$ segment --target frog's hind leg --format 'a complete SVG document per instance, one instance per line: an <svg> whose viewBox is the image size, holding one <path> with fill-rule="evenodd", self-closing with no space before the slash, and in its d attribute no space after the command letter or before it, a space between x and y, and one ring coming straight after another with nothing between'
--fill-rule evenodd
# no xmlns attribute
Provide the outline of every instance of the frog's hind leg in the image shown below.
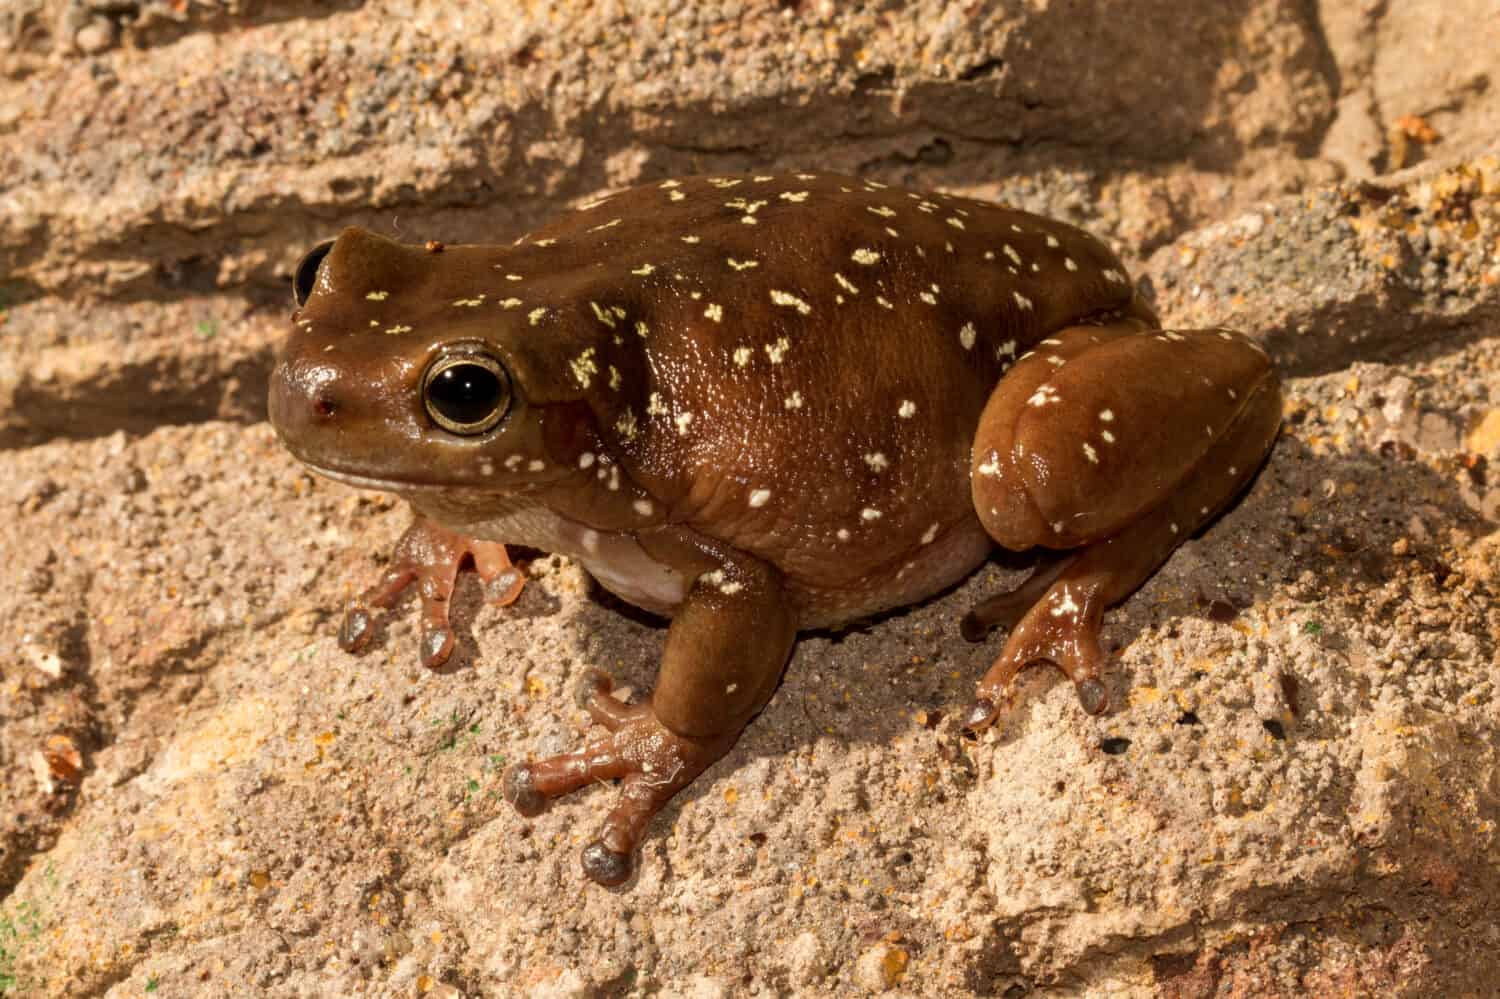
<svg viewBox="0 0 1500 999"><path fill-rule="evenodd" d="M1103 611L1136 590L1182 541L1229 503L1250 481L1275 439L1281 413L1280 385L1267 357L1255 344L1227 331L1161 331L1123 325L1064 329L1021 359L995 390L981 419L972 456L971 483L976 510L987 531L1003 546L1017 550L1038 546L1073 552L1049 577L1029 580L1013 593L981 603L967 621L968 635L1015 616L1021 603L1031 602L1010 632L1004 649L978 686L977 701L965 724L975 730L992 723L1015 675L1031 662L1052 661L1073 681L1084 710L1096 714L1107 708L1099 633Z"/></svg>

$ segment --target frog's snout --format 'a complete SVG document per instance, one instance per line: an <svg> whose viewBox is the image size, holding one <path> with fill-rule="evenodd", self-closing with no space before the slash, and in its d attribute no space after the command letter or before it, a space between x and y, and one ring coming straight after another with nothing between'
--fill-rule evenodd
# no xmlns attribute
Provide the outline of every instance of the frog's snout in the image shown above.
<svg viewBox="0 0 1500 999"><path fill-rule="evenodd" d="M284 438L294 438L336 419L342 408L338 386L338 372L329 365L308 362L297 358L284 358L273 368L268 395L268 415L273 425Z"/></svg>

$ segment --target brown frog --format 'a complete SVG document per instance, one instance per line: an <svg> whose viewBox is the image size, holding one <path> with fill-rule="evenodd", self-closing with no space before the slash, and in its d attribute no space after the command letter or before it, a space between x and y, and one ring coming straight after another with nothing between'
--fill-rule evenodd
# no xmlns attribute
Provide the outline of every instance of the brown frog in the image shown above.
<svg viewBox="0 0 1500 999"><path fill-rule="evenodd" d="M1029 581L972 609L961 628L974 641L1000 623L1012 629L965 722L975 730L992 723L1014 674L1032 662L1051 661L1072 680L1086 712L1106 710L1100 618L1246 486L1276 437L1281 410L1278 376L1261 348L1228 330L1165 331L1104 244L1067 224L966 198L906 191L851 177L803 173L668 179L606 197L508 246L403 245L354 227L310 252L296 272L294 326L272 378L270 417L292 453L329 478L403 495L417 514L384 578L349 607L339 637L346 650L367 643L373 608L388 606L412 580L419 583L424 625L420 656L429 667L446 661L454 644L447 604L460 563L470 559L498 603L513 601L523 586L504 549L507 542L567 554L623 600L671 618L655 692L634 705L613 696L608 677L589 670L578 699L608 735L577 752L513 766L504 776L506 798L524 815L537 815L551 799L604 779L621 781L619 800L582 856L587 875L608 886L627 880L649 819L724 752L774 692L798 630L836 625L933 595L978 567L995 546L1053 551Z"/></svg>

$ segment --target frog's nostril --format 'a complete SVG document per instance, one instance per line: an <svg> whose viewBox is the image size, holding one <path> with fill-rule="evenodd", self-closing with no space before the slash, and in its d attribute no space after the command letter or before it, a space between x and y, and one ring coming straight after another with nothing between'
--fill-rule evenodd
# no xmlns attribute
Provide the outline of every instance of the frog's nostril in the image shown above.
<svg viewBox="0 0 1500 999"><path fill-rule="evenodd" d="M312 407L317 416L323 419L328 419L334 416L338 407L334 400L326 394L319 394L312 399Z"/></svg>

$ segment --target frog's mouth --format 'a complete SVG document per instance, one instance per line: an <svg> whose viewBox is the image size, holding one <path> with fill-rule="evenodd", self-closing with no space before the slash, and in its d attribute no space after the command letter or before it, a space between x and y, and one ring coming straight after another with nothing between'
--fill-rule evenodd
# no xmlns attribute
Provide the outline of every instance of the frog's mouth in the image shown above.
<svg viewBox="0 0 1500 999"><path fill-rule="evenodd" d="M329 480L360 489L408 495L422 495L457 491L492 494L522 495L552 484L565 476L565 471L553 465L553 475L541 478L535 473L528 473L526 478L518 480L516 474L497 467L493 481L468 479L438 480L427 478L420 480L383 476L374 476L352 472L311 461L293 451L293 455L309 470Z"/></svg>

